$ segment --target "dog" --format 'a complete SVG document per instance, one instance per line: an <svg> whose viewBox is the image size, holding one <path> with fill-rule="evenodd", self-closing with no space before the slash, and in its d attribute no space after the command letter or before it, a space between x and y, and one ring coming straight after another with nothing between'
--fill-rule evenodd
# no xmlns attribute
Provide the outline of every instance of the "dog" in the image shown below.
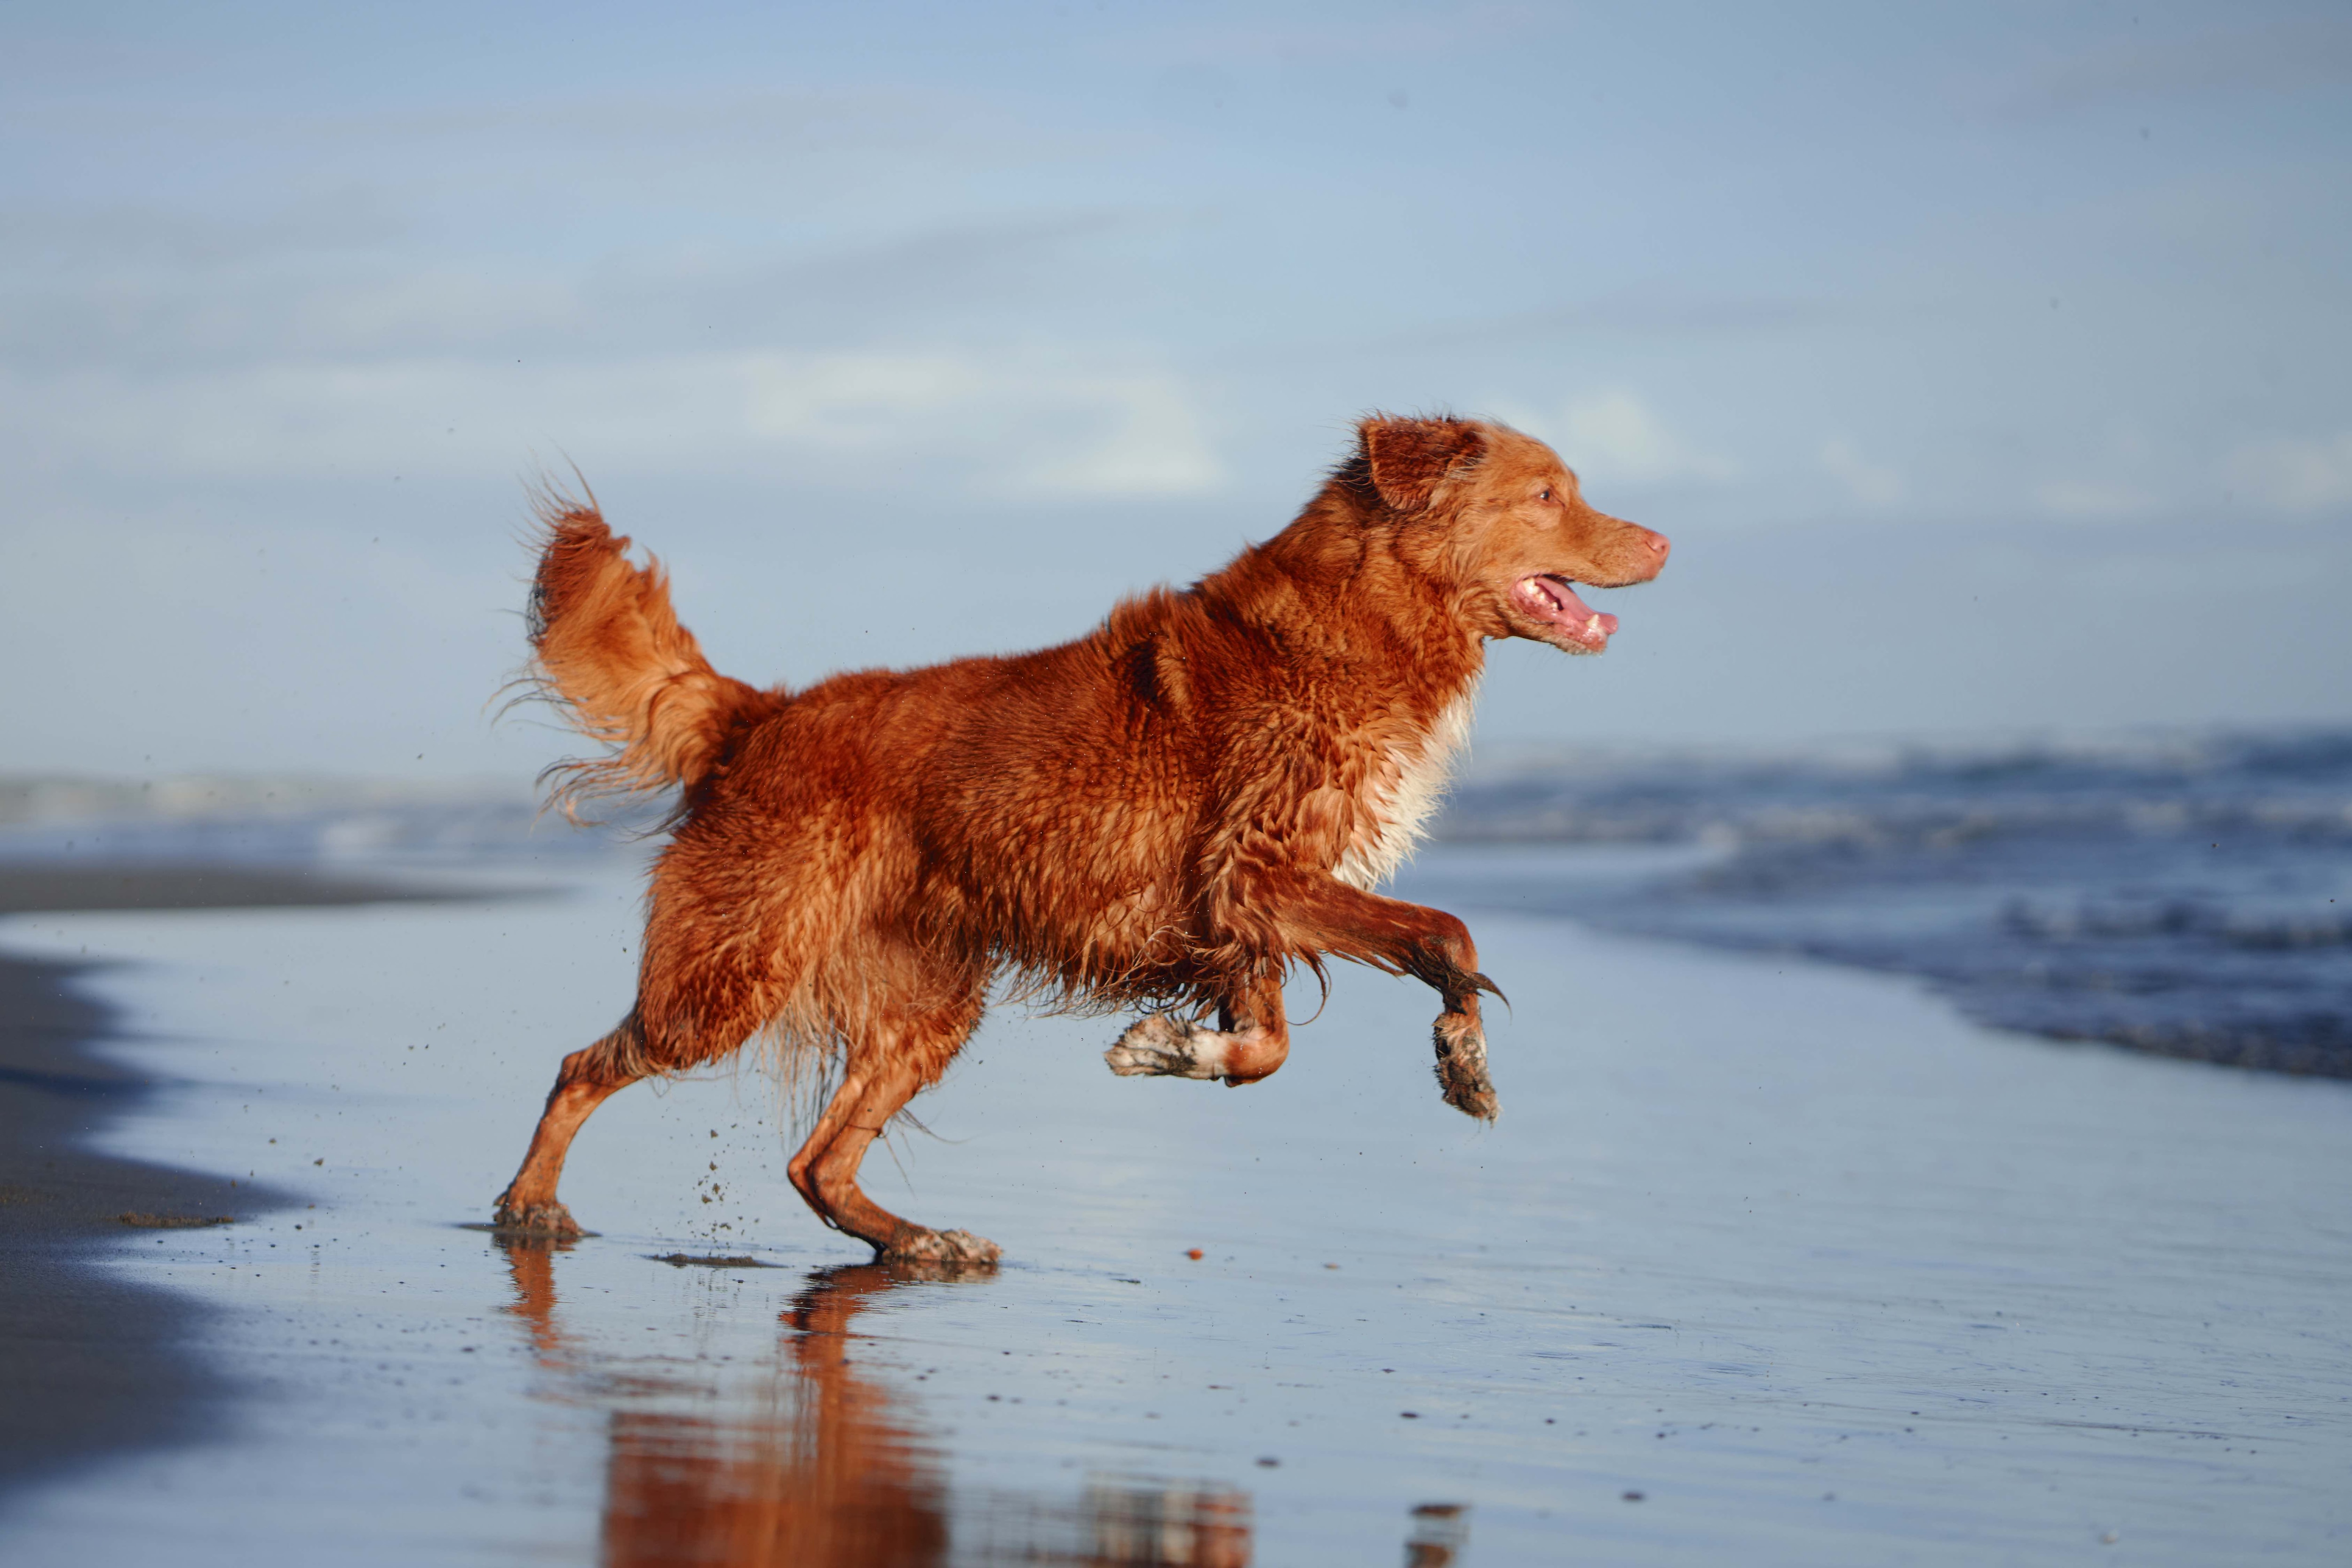
<svg viewBox="0 0 2352 1568"><path fill-rule="evenodd" d="M903 1220L870 1200L856 1179L869 1144L964 1047L1000 978L1055 1010L1143 1011L1105 1054L1113 1072L1252 1084L1277 1071L1290 1049L1281 984L1296 965L1324 980L1332 956L1420 979L1439 994L1435 1068L1444 1101L1481 1120L1496 1117L1479 994L1495 991L1461 920L1373 892L1418 842L1464 742L1488 639L1522 637L1578 655L1602 652L1618 623L1581 602L1576 585L1624 586L1656 577L1670 552L1663 535L1594 510L1549 446L1494 421L1374 416L1295 521L1184 591L1159 588L1119 603L1087 637L1038 652L835 675L803 690L757 688L715 672L674 614L659 563L635 565L592 501L544 497L529 620L534 688L605 752L552 768L563 805L600 794L677 789L669 840L653 867L635 1005L613 1033L565 1058L519 1173L496 1204L497 1229L560 1237L581 1234L556 1193L567 1146L593 1108L626 1084L719 1060L764 1031L790 1072L814 1068L835 1086L787 1173L817 1216L887 1257L939 1263L994 1262L995 1243Z"/></svg>

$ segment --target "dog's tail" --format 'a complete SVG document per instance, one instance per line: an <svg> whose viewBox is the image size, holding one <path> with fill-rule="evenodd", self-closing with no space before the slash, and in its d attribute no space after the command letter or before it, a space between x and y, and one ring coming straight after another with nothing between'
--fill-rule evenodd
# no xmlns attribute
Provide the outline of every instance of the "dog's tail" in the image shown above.
<svg viewBox="0 0 2352 1568"><path fill-rule="evenodd" d="M540 558L527 611L533 660L523 679L581 731L612 748L605 756L557 763L542 778L553 782L550 801L571 816L584 799L692 785L709 773L740 722L780 699L714 671L671 609L667 575L655 559L635 567L625 555L631 540L612 533L594 504L551 493L538 500Z"/></svg>

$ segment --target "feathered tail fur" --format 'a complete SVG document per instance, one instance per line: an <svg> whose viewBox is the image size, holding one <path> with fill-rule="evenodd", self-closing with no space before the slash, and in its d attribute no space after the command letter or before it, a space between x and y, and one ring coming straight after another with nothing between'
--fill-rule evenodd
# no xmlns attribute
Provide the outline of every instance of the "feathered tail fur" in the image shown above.
<svg viewBox="0 0 2352 1568"><path fill-rule="evenodd" d="M715 672L671 608L667 576L656 559L635 566L627 558L629 538L613 535L594 504L551 495L538 502L541 555L527 611L533 660L524 679L578 730L612 748L604 757L567 760L548 769L551 803L572 816L583 802L600 796L648 793L675 785L690 788L710 771L740 721L778 697Z"/></svg>

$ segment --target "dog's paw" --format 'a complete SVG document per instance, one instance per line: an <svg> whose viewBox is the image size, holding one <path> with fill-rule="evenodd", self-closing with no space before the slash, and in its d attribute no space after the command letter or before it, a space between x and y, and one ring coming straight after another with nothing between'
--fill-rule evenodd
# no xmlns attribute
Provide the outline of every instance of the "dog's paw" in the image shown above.
<svg viewBox="0 0 2352 1568"><path fill-rule="evenodd" d="M1170 1076L1209 1080L1224 1075L1226 1068L1224 1047L1229 1037L1213 1031L1181 1023L1166 1014L1151 1014L1131 1025L1105 1053L1105 1060L1114 1073L1122 1076Z"/></svg>
<svg viewBox="0 0 2352 1568"><path fill-rule="evenodd" d="M494 1212L493 1227L496 1231L521 1236L562 1240L578 1239L586 1234L562 1203L553 1201L519 1205L502 1197Z"/></svg>
<svg viewBox="0 0 2352 1568"><path fill-rule="evenodd" d="M880 1250L881 1260L928 1269L951 1270L960 1268L984 1268L995 1266L1002 1255L997 1244L961 1229L940 1232L912 1225L903 1226L888 1247Z"/></svg>
<svg viewBox="0 0 2352 1568"><path fill-rule="evenodd" d="M1483 1030L1475 1020L1458 1014L1445 1014L1437 1020L1434 1031L1435 1069L1444 1102L1481 1121L1493 1121L1499 1113L1498 1099L1488 1072Z"/></svg>

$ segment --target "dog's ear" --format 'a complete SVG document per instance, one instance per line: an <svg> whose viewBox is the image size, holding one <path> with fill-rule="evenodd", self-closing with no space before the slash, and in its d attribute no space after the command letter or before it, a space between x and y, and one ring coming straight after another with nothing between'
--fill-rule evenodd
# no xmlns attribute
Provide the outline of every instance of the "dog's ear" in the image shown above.
<svg viewBox="0 0 2352 1568"><path fill-rule="evenodd" d="M1361 421L1358 431L1371 485L1384 503L1399 512L1418 512L1427 506L1436 488L1453 470L1483 456L1486 445L1479 430L1468 422L1452 418L1403 418L1377 416Z"/></svg>

